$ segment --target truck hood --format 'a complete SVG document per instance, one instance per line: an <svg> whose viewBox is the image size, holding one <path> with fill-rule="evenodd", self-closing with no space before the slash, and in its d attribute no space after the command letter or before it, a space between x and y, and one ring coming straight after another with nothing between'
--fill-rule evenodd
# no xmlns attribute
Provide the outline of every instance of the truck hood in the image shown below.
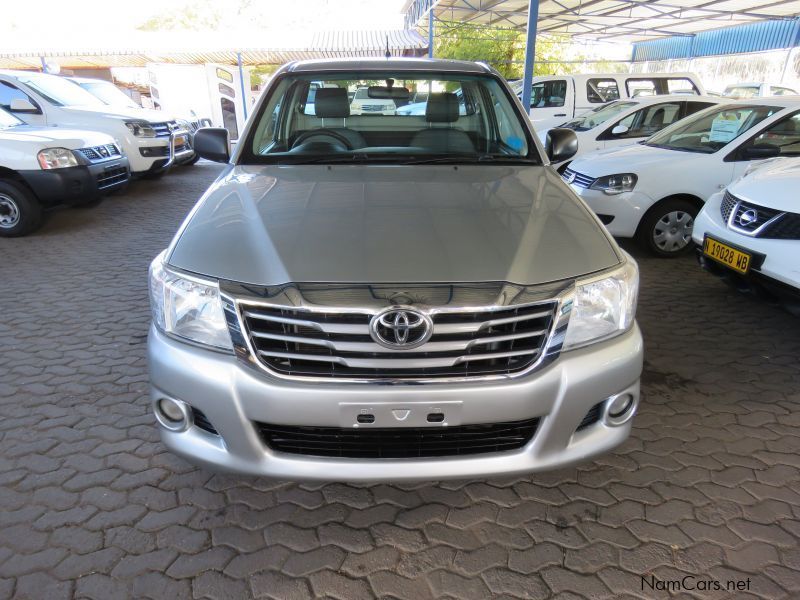
<svg viewBox="0 0 800 600"><path fill-rule="evenodd" d="M191 213L173 243L167 262L172 266L205 276L267 286L296 282L395 283L505 281L520 284L535 284L579 276L618 264L621 259L614 244L585 205L579 202L550 167L518 166L478 166L317 165L311 166L239 166L230 168L212 186Z"/></svg>
<svg viewBox="0 0 800 600"><path fill-rule="evenodd" d="M798 212L797 190L800 185L800 159L788 158L779 158L755 169L754 171L736 182L729 187L729 192L738 198L762 206L788 212Z"/></svg>
<svg viewBox="0 0 800 600"><path fill-rule="evenodd" d="M671 150L635 143L630 145L602 150L583 155L573 161L570 165L570 169L582 174L597 177L621 173L635 173L641 177L642 173L651 168L656 168L662 173L666 170L682 170L685 164L697 159L699 155L695 153Z"/></svg>
<svg viewBox="0 0 800 600"><path fill-rule="evenodd" d="M40 150L45 148L60 147L74 149L109 144L114 142L113 138L106 134L92 131L50 127L40 127L25 125L21 125L14 127L0 130L0 139L4 143L10 143L27 144Z"/></svg>
<svg viewBox="0 0 800 600"><path fill-rule="evenodd" d="M157 123L174 120L174 116L164 112L142 108L102 105L96 106L77 106L63 107L62 110L70 112L79 117L86 117L95 118L99 116L111 118L126 119L137 119Z"/></svg>

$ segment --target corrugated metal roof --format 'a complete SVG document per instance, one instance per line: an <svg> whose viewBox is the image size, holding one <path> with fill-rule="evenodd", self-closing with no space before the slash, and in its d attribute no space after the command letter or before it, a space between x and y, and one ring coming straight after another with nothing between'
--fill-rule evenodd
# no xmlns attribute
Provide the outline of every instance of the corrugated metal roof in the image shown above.
<svg viewBox="0 0 800 600"><path fill-rule="evenodd" d="M790 20L779 20L765 21L701 32L690 36L665 38L635 43L633 47L632 60L636 62L674 59L733 54L791 48L800 45L800 19L795 18Z"/></svg>
<svg viewBox="0 0 800 600"><path fill-rule="evenodd" d="M800 0L539 0L538 33L562 34L587 39L633 42L675 35L688 35L721 27L779 18L794 19L800 12ZM428 10L433 10L435 19L477 25L487 25L525 30L527 23L529 0L408 0L404 10L407 27L428 31Z"/></svg>
<svg viewBox="0 0 800 600"><path fill-rule="evenodd" d="M280 64L295 60L368 56L384 56L387 47L392 56L416 56L426 53L427 41L418 32L411 30L375 30L369 31L292 32L280 35L252 32L234 37L221 34L156 32L140 32L128 39L124 45L117 39L105 37L100 33L91 37L91 43L82 38L77 44L74 38L45 42L5 37L0 42L0 68L25 69L41 67L41 58L67 68L77 69L128 66L142 66L152 62L183 64L214 63L235 64L239 52L245 65Z"/></svg>

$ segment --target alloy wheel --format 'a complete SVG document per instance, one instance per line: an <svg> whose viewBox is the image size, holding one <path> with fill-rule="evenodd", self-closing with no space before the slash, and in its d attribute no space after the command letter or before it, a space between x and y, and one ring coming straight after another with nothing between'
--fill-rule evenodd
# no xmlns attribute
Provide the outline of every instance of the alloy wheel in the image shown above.
<svg viewBox="0 0 800 600"><path fill-rule="evenodd" d="M691 242L691 238L693 227L693 216L687 212L678 210L667 213L660 219L656 223L653 230L653 240L656 246L661 250L665 252L677 252L683 249Z"/></svg>

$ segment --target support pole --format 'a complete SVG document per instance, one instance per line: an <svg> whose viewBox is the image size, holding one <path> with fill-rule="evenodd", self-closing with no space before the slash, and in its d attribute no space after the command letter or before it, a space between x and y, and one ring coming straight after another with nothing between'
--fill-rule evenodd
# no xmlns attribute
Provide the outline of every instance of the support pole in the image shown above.
<svg viewBox="0 0 800 600"><path fill-rule="evenodd" d="M433 59L434 51L434 11L433 0L430 0L430 5L428 15L428 47L428 57Z"/></svg>
<svg viewBox="0 0 800 600"><path fill-rule="evenodd" d="M47 66L46 61L44 56L40 56L40 59L42 67L42 72L45 73L47 72Z"/></svg>
<svg viewBox="0 0 800 600"><path fill-rule="evenodd" d="M247 98L249 90L245 90L242 57L241 52L237 52L237 58L239 73L240 83L242 94L242 98L243 112L244 120L246 120L248 115L247 104Z"/></svg>
<svg viewBox="0 0 800 600"><path fill-rule="evenodd" d="M524 66L522 96L522 102L526 112L530 113L531 90L535 57L535 45L537 30L538 18L539 0L529 0L528 19L526 34L526 46Z"/></svg>

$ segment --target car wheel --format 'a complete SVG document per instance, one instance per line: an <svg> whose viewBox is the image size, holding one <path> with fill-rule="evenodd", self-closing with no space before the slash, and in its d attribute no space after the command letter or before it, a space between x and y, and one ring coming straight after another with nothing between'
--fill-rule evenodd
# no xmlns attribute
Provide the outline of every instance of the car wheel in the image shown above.
<svg viewBox="0 0 800 600"><path fill-rule="evenodd" d="M190 166L195 164L200 160L200 156L199 155L195 153L194 157L190 160L180 164L182 164L182 166Z"/></svg>
<svg viewBox="0 0 800 600"><path fill-rule="evenodd" d="M691 237L695 218L699 211L694 204L686 200L676 199L662 202L650 209L641 222L637 235L639 243L653 254L662 257L678 257L692 250L693 244Z"/></svg>
<svg viewBox="0 0 800 600"><path fill-rule="evenodd" d="M0 237L11 237L22 236L32 232L40 226L42 219L42 209L36 197L24 186L13 181L3 180L0 184Z"/></svg>

